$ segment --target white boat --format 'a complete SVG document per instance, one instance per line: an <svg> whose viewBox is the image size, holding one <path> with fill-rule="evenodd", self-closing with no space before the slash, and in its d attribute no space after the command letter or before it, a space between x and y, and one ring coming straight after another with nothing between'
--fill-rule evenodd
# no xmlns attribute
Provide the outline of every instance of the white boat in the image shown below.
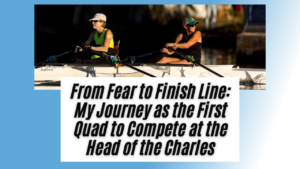
<svg viewBox="0 0 300 169"><path fill-rule="evenodd" d="M117 67L112 65L106 64L95 65L91 64L75 64L69 63L65 64L59 63L48 63L43 66L35 69L35 89L60 89L60 81L61 77L86 77L90 78L105 77L146 77L150 78L149 76L141 72L126 66L121 66L123 65ZM199 66L191 65L179 65L147 63L133 63L128 65L130 65L140 70L148 73L154 76L159 77L219 77L207 70ZM232 69L233 65L204 65L208 68L212 70L225 77L240 77L240 84L246 83L250 83L266 85L266 73L265 69L253 69L233 68Z"/></svg>

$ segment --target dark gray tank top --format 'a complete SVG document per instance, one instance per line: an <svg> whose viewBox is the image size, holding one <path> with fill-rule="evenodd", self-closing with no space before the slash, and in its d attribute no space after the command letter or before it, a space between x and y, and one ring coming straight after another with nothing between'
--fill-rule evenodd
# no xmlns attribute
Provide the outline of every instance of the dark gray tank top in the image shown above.
<svg viewBox="0 0 300 169"><path fill-rule="evenodd" d="M179 51L186 55L192 55L196 61L200 63L201 59L201 53L202 43L197 42L189 48L187 49L182 49L178 48ZM191 39L194 34L195 33L188 35L184 33L182 39L179 43L185 43L189 41L189 39Z"/></svg>

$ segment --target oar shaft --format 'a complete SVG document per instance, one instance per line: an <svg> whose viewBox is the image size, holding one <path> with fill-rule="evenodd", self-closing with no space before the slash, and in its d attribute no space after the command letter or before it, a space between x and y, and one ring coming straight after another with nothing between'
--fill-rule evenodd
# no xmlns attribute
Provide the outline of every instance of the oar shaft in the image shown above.
<svg viewBox="0 0 300 169"><path fill-rule="evenodd" d="M200 62L193 61L193 63L195 63L203 68L216 75L220 77L225 77L221 75L214 71L199 63ZM170 49L174 51L175 53L184 58L186 58L186 56L182 53L170 47L167 48Z"/></svg>
<svg viewBox="0 0 300 169"><path fill-rule="evenodd" d="M142 73L147 75L151 77L156 77L148 73L134 67L123 62L118 60L117 63L123 64L124 65L130 68ZM90 50L96 54L100 55L104 57L105 57L105 55L99 52L92 50Z"/></svg>
<svg viewBox="0 0 300 169"><path fill-rule="evenodd" d="M74 51L72 50L70 50L68 51L56 56L56 58L58 58L65 55L70 53ZM39 63L34 66L36 67L44 63L46 63L47 60L44 61Z"/></svg>
<svg viewBox="0 0 300 169"><path fill-rule="evenodd" d="M130 57L123 60L124 62L128 62L129 59L132 63L137 59L140 58L147 56L151 56L150 55L160 52L159 51L156 51L152 52L145 54L137 56L128 56Z"/></svg>
<svg viewBox="0 0 300 169"><path fill-rule="evenodd" d="M57 55L57 58L70 53L74 51L72 50L70 50L66 52L59 55Z"/></svg>
<svg viewBox="0 0 300 169"><path fill-rule="evenodd" d="M106 56L104 53L100 52L90 49L90 51L94 53L103 57L107 57Z"/></svg>
<svg viewBox="0 0 300 169"><path fill-rule="evenodd" d="M134 66L128 65L128 64L121 61L118 61L118 63L120 63L129 67L133 69L142 73L151 77L157 77L146 72L136 68Z"/></svg>
<svg viewBox="0 0 300 169"><path fill-rule="evenodd" d="M147 56L158 53L160 51L155 51L150 53L149 53L137 56L135 57L138 58L139 58Z"/></svg>

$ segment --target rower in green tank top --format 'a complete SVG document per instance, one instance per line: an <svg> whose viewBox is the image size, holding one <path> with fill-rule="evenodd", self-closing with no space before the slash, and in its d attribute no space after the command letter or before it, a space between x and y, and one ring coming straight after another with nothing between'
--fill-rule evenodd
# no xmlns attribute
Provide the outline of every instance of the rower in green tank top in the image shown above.
<svg viewBox="0 0 300 169"><path fill-rule="evenodd" d="M103 46L104 44L105 37L104 39L105 34L108 29L106 27L101 34L99 37L97 30L96 32L95 30L94 40L96 45L100 45ZM111 39L109 44L109 48L114 48L114 41L115 40Z"/></svg>
<svg viewBox="0 0 300 169"><path fill-rule="evenodd" d="M105 28L106 22L106 17L105 15L101 13L97 13L93 18L88 21L91 21L95 30L95 31L92 32L86 42L81 45L81 47L80 51L84 50L88 48L89 48L96 51L108 52L109 50L109 48L114 48L114 44L113 35L110 29ZM101 57L98 55L93 55L92 54L91 59L95 59ZM97 46L90 46L91 42L92 42L94 41Z"/></svg>
<svg viewBox="0 0 300 169"><path fill-rule="evenodd" d="M105 39L106 33L108 30L109 29L105 28L104 29L99 37L98 32L99 31L95 31L94 38L95 44L100 46L104 46ZM111 39L109 44L109 48L114 48L114 41L115 40ZM95 59L101 57L98 55L92 55L91 59Z"/></svg>

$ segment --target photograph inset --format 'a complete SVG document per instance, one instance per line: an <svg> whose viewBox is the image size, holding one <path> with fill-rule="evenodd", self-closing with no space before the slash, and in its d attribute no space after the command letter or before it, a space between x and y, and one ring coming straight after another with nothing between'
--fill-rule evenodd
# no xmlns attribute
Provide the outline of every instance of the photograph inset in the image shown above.
<svg viewBox="0 0 300 169"><path fill-rule="evenodd" d="M266 88L266 42L265 38L266 22L266 5L261 5L35 5L35 74L34 89L60 89L61 77L90 77L94 78L109 77L200 77L240 77L240 89L259 90Z"/></svg>

